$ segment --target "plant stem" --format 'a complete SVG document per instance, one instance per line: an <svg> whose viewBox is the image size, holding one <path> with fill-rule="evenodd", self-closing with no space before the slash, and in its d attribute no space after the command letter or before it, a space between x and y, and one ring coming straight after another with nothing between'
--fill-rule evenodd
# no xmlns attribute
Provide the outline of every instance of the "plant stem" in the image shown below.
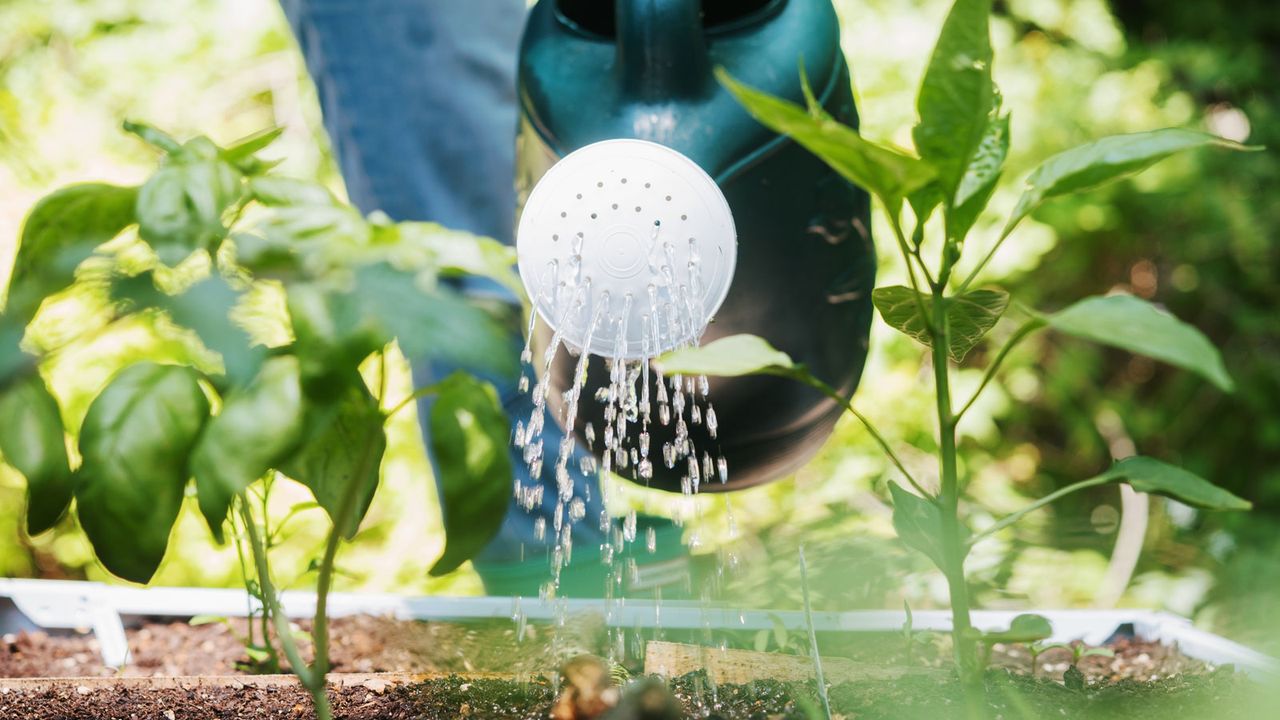
<svg viewBox="0 0 1280 720"><path fill-rule="evenodd" d="M314 673L303 661L275 588L270 578L268 561L265 547L256 527L246 495L241 492L239 505L253 555L266 610L273 620L277 636L294 673L312 697L318 720L328 720L332 717L327 695L324 675Z"/></svg>
<svg viewBox="0 0 1280 720"><path fill-rule="evenodd" d="M939 427L940 493L936 500L940 510L943 570L948 583L951 605L954 660L963 685L969 690L982 682L971 625L969 599L963 564L967 550L958 517L959 487L955 425L951 405L948 358L949 332L946 315L947 301L939 287L933 296L934 332L932 347L936 402ZM945 267L941 274L944 284L948 273Z"/></svg>
<svg viewBox="0 0 1280 720"><path fill-rule="evenodd" d="M1113 477L1106 475L1096 477L1074 483L1036 500L1019 510L1006 516L981 532L967 539L966 544L970 546L993 535L1003 529L1012 525L1031 512L1045 506L1070 493L1114 481Z"/></svg>

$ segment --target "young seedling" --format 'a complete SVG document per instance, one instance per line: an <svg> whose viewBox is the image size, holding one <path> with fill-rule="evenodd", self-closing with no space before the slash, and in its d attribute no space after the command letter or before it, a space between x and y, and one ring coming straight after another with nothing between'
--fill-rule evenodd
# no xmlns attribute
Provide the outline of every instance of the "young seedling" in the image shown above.
<svg viewBox="0 0 1280 720"><path fill-rule="evenodd" d="M518 290L508 247L426 223L392 223L383 216L364 217L318 184L277 176L258 154L281 133L277 128L222 148L202 136L182 143L153 127L128 122L125 128L159 151L157 170L139 187L92 183L69 186L44 197L26 217L0 326L0 453L28 481L27 531L35 535L55 527L71 505L101 564L118 578L146 584L160 565L189 486L214 538L221 544L230 533L240 552L247 591L262 604L260 641L245 637L248 655L269 668L279 667L277 645L313 699L318 717L328 719L328 602L338 549L356 535L378 485L387 417L428 392L437 396L429 419L445 509L446 548L431 574L450 573L494 536L505 514L511 479L507 422L493 387L462 372L389 403L386 355L393 342L411 360L433 359L496 376L516 376L516 360L508 339L513 319L468 301L448 284L448 277L482 273ZM165 353L133 362L117 372L91 403L76 436L79 462L74 469L67 452L62 410L38 371L64 348L23 341L27 328L45 308L75 293L107 297L98 310L106 325L64 342L74 346L123 328L148 331L168 344ZM331 521L322 556L313 563L318 600L310 631L315 660L304 662L269 563L271 552L292 516L318 505ZM311 489L315 502L272 524L267 502L274 479L283 474ZM267 333L253 319L273 318L280 330Z"/></svg>
<svg viewBox="0 0 1280 720"><path fill-rule="evenodd" d="M1114 651L1105 647L1090 647L1081 642L1073 643L1031 643L1027 645L1031 660L1031 673L1034 677L1039 671L1039 659L1045 652L1055 649L1064 649L1070 651L1072 656L1067 672L1077 674L1083 680L1083 676L1078 669L1079 662L1085 657L1093 656L1114 657Z"/></svg>
<svg viewBox="0 0 1280 720"><path fill-rule="evenodd" d="M1023 340L1040 330L1048 330L1151 357L1202 376L1222 392L1232 392L1233 383L1216 348L1199 331L1144 300L1128 295L1095 296L1051 313L1019 306L1017 326L994 354L976 391L962 402L952 396L952 366L965 360L1012 305L1007 290L978 285L985 267L1027 216L1046 201L1132 175L1174 154L1202 147L1237 151L1258 149L1192 130L1174 128L1107 137L1052 156L1029 175L1019 201L994 240L971 239L972 230L1001 177L1010 141L1010 117L993 82L988 23L992 0L957 0L949 13L922 81L916 107L919 120L913 130L915 153L871 142L829 116L806 87L806 107L756 91L720 71L719 80L758 121L810 150L850 182L878 198L906 270L906 284L875 289L871 297L885 323L924 345L930 359L936 414L937 483L922 481L909 471L892 444L849 399L759 337L740 335L669 354L659 361L664 374L732 376L766 374L790 378L822 392L855 417L887 455L901 480L889 482L894 527L903 543L921 552L943 573L949 587L955 664L977 714L984 654L991 638L972 627L964 564L970 548L1062 496L1099 485L1127 483L1138 491L1165 495L1199 508L1242 510L1251 504L1194 474L1149 457L1133 456L1038 500L984 528L970 529L961 514L961 498L967 483L957 452L957 426ZM974 260L973 250L987 246Z"/></svg>
<svg viewBox="0 0 1280 720"><path fill-rule="evenodd" d="M936 637L935 633L928 631L915 631L914 626L913 614L908 603L904 600L903 604L905 619L901 631L904 643L904 653L906 664L913 662L916 646L931 647Z"/></svg>

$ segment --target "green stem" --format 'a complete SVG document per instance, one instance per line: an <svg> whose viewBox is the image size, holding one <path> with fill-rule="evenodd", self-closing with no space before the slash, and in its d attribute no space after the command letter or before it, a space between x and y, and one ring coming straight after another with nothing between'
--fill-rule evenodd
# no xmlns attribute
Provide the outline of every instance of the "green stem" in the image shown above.
<svg viewBox="0 0 1280 720"><path fill-rule="evenodd" d="M963 685L970 691L980 684L981 678L972 631L968 590L964 573L964 560L967 550L958 517L959 489L955 420L952 414L947 349L949 342L949 329L946 316L947 300L940 289L934 291L933 306L935 328L932 346L936 401L939 429L940 491L937 501L940 512L942 559L942 571L947 579L951 603L954 659ZM950 268L945 268L941 276L945 282Z"/></svg>
<svg viewBox="0 0 1280 720"><path fill-rule="evenodd" d="M265 547L255 524L246 495L241 492L238 503L250 543L266 610L273 620L277 636L294 673L313 699L317 717L321 720L331 720L331 712L326 692L324 676L313 673L303 660L274 586L270 578L269 566Z"/></svg>
<svg viewBox="0 0 1280 720"><path fill-rule="evenodd" d="M1013 226L1008 226L1003 231L995 243L982 259L966 277L957 290L955 294L962 294L971 284L976 278L982 269L989 263L1004 241L1011 233Z"/></svg>
<svg viewBox="0 0 1280 720"><path fill-rule="evenodd" d="M974 535L967 539L966 544L971 546L1014 524L1023 517L1032 512L1051 503L1064 496L1077 491L1115 481L1114 477L1107 475L1101 475L1096 477L1074 483L1038 499L1019 510L1003 518L981 532Z"/></svg>
<svg viewBox="0 0 1280 720"><path fill-rule="evenodd" d="M1008 355L1019 343L1033 332L1044 326L1044 321L1038 318L1034 318L1024 323L1004 344L993 361L989 365L979 385L970 398L960 410L955 413L956 422L967 412L994 377Z"/></svg>
<svg viewBox="0 0 1280 720"><path fill-rule="evenodd" d="M438 391L438 383L419 388L399 402L385 413L389 417L394 415L410 404L421 398L434 393Z"/></svg>

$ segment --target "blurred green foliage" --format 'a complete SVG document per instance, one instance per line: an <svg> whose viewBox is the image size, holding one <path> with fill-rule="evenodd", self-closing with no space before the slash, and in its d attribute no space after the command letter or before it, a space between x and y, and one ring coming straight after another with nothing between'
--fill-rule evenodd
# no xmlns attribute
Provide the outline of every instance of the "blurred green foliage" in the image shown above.
<svg viewBox="0 0 1280 720"><path fill-rule="evenodd" d="M1165 305L1217 342L1241 391L1226 397L1194 377L1123 353L1042 337L1019 348L1013 371L964 418L961 451L976 514L1002 515L1070 480L1095 474L1114 455L1135 451L1170 459L1255 502L1253 513L1212 515L1153 498L1143 554L1119 603L1189 612L1241 638L1280 648L1271 628L1280 580L1280 231L1280 17L1269 0L1003 0L992 23L996 80L1015 119L1007 174L1023 177L1038 159L1097 136L1166 126L1195 127L1269 148L1249 162L1214 152L1176 158L1137 179L1039 210L1004 247L986 273L1038 308L1059 309L1075 298L1119 288ZM288 175L317 178L342 193L321 129L313 93L278 7L270 0L10 0L0 6L0 276L5 278L23 213L46 190L72 180L137 182L149 156L116 130L120 117L143 117L184 137L202 132L222 142L274 123L286 128L279 148ZM694 550L725 558L708 592L763 607L799 604L797 544L805 541L815 605L825 608L936 606L946 603L942 578L893 540L886 495L890 469L859 425L845 421L819 457L789 479L727 497L671 498L612 483L605 489L618 502L684 517ZM1015 542L982 545L968 561L983 604L992 607L1088 605L1098 601L1121 522L1121 503L1115 489L1098 489L1035 516ZM469 573L428 579L426 568L442 547L437 501L411 412L391 422L384 483L364 528L338 562L351 571L338 586L409 592L470 592L479 586ZM836 0L867 138L909 146L916 87L948 0ZM857 404L889 435L916 444L903 457L913 472L924 471L933 448L918 346L878 322ZM185 356L182 335L138 324L75 348L53 365L48 378L73 429L113 370L138 357ZM78 530L66 523L33 541L20 534L23 481L0 470L0 575L103 578ZM157 583L236 585L240 576L233 553L213 548L189 499ZM300 577L322 539L324 520L312 509L293 521L277 562L282 574L293 556ZM34 335L49 342L99 324L92 298L65 298ZM992 197L992 213L976 220L975 242L993 242L1019 194L1012 183ZM281 514L308 497L301 486L274 491ZM961 369L956 394L971 392L981 372ZM880 284L903 279L887 251ZM392 398L409 390L403 364L392 377ZM876 236L888 239L889 228L877 218Z"/></svg>

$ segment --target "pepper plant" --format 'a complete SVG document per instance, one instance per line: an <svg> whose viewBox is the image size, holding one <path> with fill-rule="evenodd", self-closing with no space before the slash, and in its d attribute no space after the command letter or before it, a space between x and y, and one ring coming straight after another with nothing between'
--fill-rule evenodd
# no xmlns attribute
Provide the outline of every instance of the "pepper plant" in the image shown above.
<svg viewBox="0 0 1280 720"><path fill-rule="evenodd" d="M1034 333L1045 329L1141 354L1201 375L1221 391L1234 389L1218 351L1200 332L1149 303L1131 295L1090 296L1054 313L1016 306L1017 327L987 364L981 383L971 396L958 403L952 392L952 371L1011 308L1006 290L978 285L984 268L1032 210L1052 198L1089 189L1138 172L1171 155L1196 148L1252 149L1227 140L1187 129L1166 129L1103 138L1050 157L1028 176L1020 201L987 251L975 257L967 241L1001 176L1010 141L1010 119L992 78L992 54L988 26L992 0L957 0L946 18L919 90L913 152L870 141L829 117L805 85L806 107L756 91L720 71L720 81L759 122L803 145L848 180L879 199L906 268L907 284L874 289L872 299L885 323L924 345L931 360L937 419L937 482L918 480L875 426L843 395L758 337L743 335L724 338L701 348L675 351L660 360L667 374L749 375L768 374L789 377L821 391L858 419L887 455L906 485L889 482L894 526L902 542L926 555L948 580L953 626L954 663L969 688L981 682L983 648L993 642L1031 642L1049 636L1048 621L1024 615L1007 631L983 634L972 627L964 564L970 548L1061 496L1099 485L1125 483L1140 491L1165 495L1200 508L1247 509L1250 504L1188 471L1145 456L1123 458L1094 477L1069 485L984 528L970 529L960 511L966 483L957 454L957 425L1004 366L1014 347ZM930 223L940 232L925 234Z"/></svg>
<svg viewBox="0 0 1280 720"><path fill-rule="evenodd" d="M124 580L148 583L161 562L185 495L193 491L200 512L219 544L230 535L252 560L244 578L264 610L259 659L277 665L278 646L314 699L319 717L330 716L324 685L328 664L327 602L339 546L355 536L377 488L388 416L428 393L438 396L429 417L441 477L447 548L430 572L444 574L464 563L495 534L505 512L511 479L507 421L492 385L458 372L405 398L387 398L387 354L394 342L410 361L437 360L501 377L517 372L510 332L519 326L518 310L466 300L450 283L460 274L483 274L515 288L509 248L429 223L392 223L383 215L365 217L317 184L275 175L259 154L280 132L272 129L222 148L202 136L181 143L153 127L126 122L126 128L159 151L158 168L139 187L89 183L62 188L40 200L25 222L0 322L0 453L28 482L27 530L32 535L51 530L71 507L103 567ZM25 333L46 303L87 287L104 299L106 323L91 332L103 333L138 319L159 319L198 338L200 363L138 361L117 372L90 404L69 454L62 409L41 375L41 365L60 350L36 345ZM279 474L306 485L332 521L321 558L313 562L318 600L311 630L315 659L304 662L273 582L268 550L281 526L268 517L266 497ZM275 338L255 337L251 316L270 315L284 328Z"/></svg>

